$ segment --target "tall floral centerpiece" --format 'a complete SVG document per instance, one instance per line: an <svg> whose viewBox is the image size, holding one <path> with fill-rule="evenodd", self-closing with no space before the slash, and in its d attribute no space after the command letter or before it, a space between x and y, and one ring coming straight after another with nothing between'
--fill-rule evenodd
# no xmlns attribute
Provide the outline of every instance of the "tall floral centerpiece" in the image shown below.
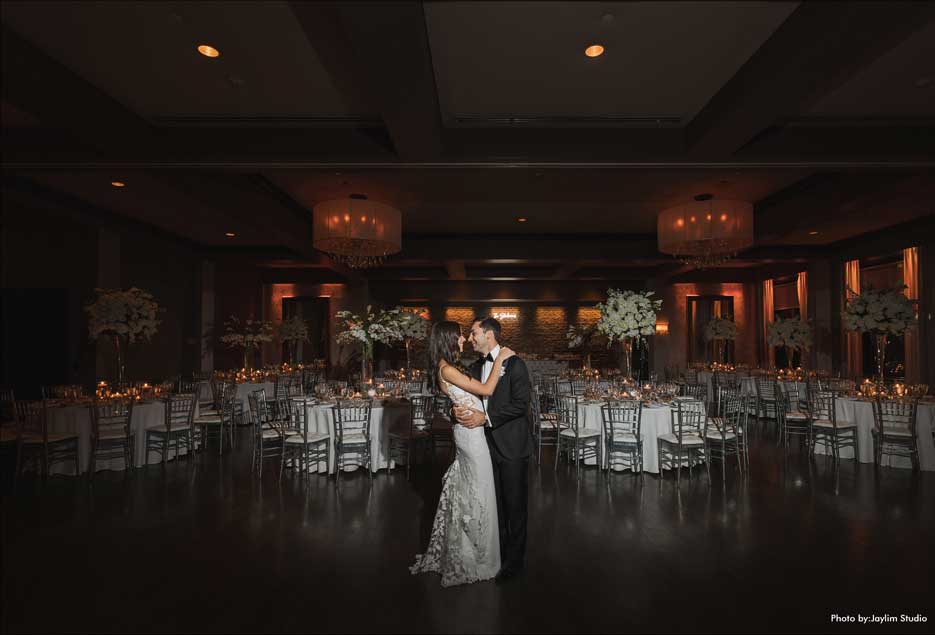
<svg viewBox="0 0 935 635"><path fill-rule="evenodd" d="M812 330L809 324L797 318L790 318L786 319L778 319L771 324L767 333L767 341L770 346L777 347L785 347L788 369L793 367L793 357L792 352L796 351L803 352L809 350L812 344Z"/></svg>
<svg viewBox="0 0 935 635"><path fill-rule="evenodd" d="M400 309L381 310L377 313L373 312L372 307L368 304L366 312L363 316L359 316L349 311L338 311L336 317L340 322L337 327L342 331L336 336L336 341L340 344L361 344L361 383L367 383L373 380L373 364L374 344L378 342L388 345L404 340L404 336L399 324L400 320Z"/></svg>
<svg viewBox="0 0 935 635"><path fill-rule="evenodd" d="M738 331L736 324L731 318L725 317L714 317L705 325L704 332L704 337L706 341L714 342L714 348L715 360L718 364L726 362L725 358L726 342L737 338Z"/></svg>
<svg viewBox="0 0 935 635"><path fill-rule="evenodd" d="M279 324L278 333L279 340L289 346L290 364L294 364L297 357L297 351L299 342L309 342L309 333L308 324L300 316L296 315L285 319Z"/></svg>
<svg viewBox="0 0 935 635"><path fill-rule="evenodd" d="M582 364L584 369L590 369L592 365L591 362L591 350L598 335L598 328L596 324L591 326L581 326L569 325L566 335L568 349L582 352Z"/></svg>
<svg viewBox="0 0 935 635"><path fill-rule="evenodd" d="M904 334L906 330L916 322L915 310L912 302L904 293L905 285L889 289L876 290L869 288L863 289L859 295L854 295L848 300L844 313L845 326L848 330L864 333L871 333L875 339L875 359L877 366L877 380L882 383L884 379L885 351L888 335L898 336Z"/></svg>
<svg viewBox="0 0 935 635"><path fill-rule="evenodd" d="M134 287L125 291L96 289L97 296L94 302L84 307L88 317L89 339L94 340L103 337L110 338L114 346L116 369L116 380L119 385L125 383L125 356L128 345L144 339L149 341L156 332L160 321L155 318L161 310L155 298L147 291Z"/></svg>
<svg viewBox="0 0 935 635"><path fill-rule="evenodd" d="M273 341L274 331L273 326L270 322L250 319L242 321L237 317L232 315L224 321L225 333L219 340L231 348L243 348L243 368L247 370L251 369L253 364L254 351L264 343Z"/></svg>
<svg viewBox="0 0 935 635"><path fill-rule="evenodd" d="M407 375L411 370L412 366L411 359L411 350L414 342L419 341L423 341L428 337L430 329L430 322L420 314L414 311L397 307L399 311L399 326L402 333L406 352L406 365Z"/></svg>
<svg viewBox="0 0 935 635"><path fill-rule="evenodd" d="M608 297L606 301L595 306L600 313L596 330L607 337L609 348L616 342L622 343L625 360L625 372L628 377L632 377L632 349L634 341L641 341L655 332L656 315L662 306L662 301L652 299L653 292L641 292L625 290L608 289Z"/></svg>

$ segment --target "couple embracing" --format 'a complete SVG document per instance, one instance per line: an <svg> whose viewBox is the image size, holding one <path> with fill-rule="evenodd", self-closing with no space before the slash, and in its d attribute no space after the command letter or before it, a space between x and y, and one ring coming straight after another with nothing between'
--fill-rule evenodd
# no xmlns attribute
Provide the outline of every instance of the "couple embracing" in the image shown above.
<svg viewBox="0 0 935 635"><path fill-rule="evenodd" d="M445 321L434 324L430 341L431 362L438 388L451 399L457 423L452 426L457 456L446 472L428 547L410 569L413 574L427 572L440 573L443 587L497 578L500 582L514 577L524 566L527 528L528 462L533 447L526 414L530 403L530 380L525 363L510 350L500 345L500 323L489 317L473 321L468 340L482 357L467 369L458 362L466 340L457 322Z"/></svg>

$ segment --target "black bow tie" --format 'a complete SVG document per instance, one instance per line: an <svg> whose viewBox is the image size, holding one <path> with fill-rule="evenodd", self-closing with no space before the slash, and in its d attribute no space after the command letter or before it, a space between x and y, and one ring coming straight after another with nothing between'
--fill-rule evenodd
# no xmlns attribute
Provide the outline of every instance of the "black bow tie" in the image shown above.
<svg viewBox="0 0 935 635"><path fill-rule="evenodd" d="M494 361L494 359L491 354L488 353L484 358L484 361L493 363Z"/></svg>

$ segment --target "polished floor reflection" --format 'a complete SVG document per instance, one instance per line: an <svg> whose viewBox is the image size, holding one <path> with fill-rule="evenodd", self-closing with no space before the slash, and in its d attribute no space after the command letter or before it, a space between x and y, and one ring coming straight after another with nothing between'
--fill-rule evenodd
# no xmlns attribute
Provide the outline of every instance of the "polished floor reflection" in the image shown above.
<svg viewBox="0 0 935 635"><path fill-rule="evenodd" d="M814 462L795 450L785 460L767 431L761 430L752 450L753 472L744 480L730 470L725 484L715 469L710 486L702 469L690 481L622 473L607 479L592 468L583 471L579 482L568 469L532 466L528 570L502 587L490 582L444 590L433 576L410 577L407 567L426 541L440 488L440 467L415 470L409 482L404 472L350 475L336 490L332 479L313 476L309 482L286 476L280 486L271 471L261 483L249 473L249 435L243 431L237 453L223 457L200 456L194 466L184 462L122 474L101 472L92 485L70 478L20 482L15 494L5 471L2 507L2 627L4 632L66 631L71 632L542 632L866 630L867 626L831 624L831 614L924 614L932 624L935 517L935 475L845 463L837 472L823 456ZM895 623L873 630L928 631L929 625Z"/></svg>

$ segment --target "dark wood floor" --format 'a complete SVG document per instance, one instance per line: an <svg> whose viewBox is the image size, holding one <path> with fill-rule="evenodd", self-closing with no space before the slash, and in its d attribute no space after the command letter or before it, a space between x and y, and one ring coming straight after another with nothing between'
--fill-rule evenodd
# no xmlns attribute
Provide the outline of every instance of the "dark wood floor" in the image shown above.
<svg viewBox="0 0 935 635"><path fill-rule="evenodd" d="M812 462L797 451L784 461L768 431L761 429L752 452L754 470L745 480L729 472L726 485L717 476L711 485L703 474L677 488L673 479L622 474L608 480L591 467L577 483L572 472L532 466L528 570L505 586L487 583L442 590L436 576L410 577L407 567L426 542L440 487L440 469L422 469L408 482L404 472L351 475L337 491L329 478L313 476L308 485L287 476L280 486L271 471L262 482L250 475L247 431L235 455L200 457L194 467L185 462L137 470L126 481L120 473L100 473L93 484L67 477L21 483L15 495L5 480L2 504L2 631L7 632L472 632L807 631L855 630L929 632L935 615L935 475L846 464L836 473L824 458ZM927 615L929 623L874 627L830 622L832 614Z"/></svg>

